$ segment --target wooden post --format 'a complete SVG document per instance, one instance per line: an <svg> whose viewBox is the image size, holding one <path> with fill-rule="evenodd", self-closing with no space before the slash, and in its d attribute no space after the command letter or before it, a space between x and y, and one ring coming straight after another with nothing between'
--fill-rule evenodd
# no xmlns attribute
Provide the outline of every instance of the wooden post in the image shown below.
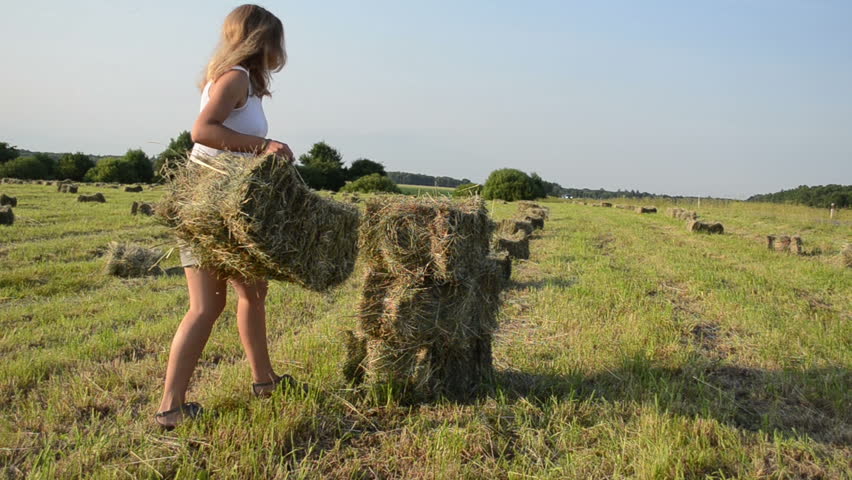
<svg viewBox="0 0 852 480"><path fill-rule="evenodd" d="M834 203L831 204L830 213L830 219L834 219L835 217L836 210L835 205Z"/></svg>

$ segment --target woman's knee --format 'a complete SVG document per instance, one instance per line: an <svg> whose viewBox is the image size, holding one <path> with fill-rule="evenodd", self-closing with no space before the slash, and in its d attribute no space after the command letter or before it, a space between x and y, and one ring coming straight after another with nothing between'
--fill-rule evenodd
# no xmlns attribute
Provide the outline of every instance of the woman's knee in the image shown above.
<svg viewBox="0 0 852 480"><path fill-rule="evenodd" d="M197 305L191 305L189 310L188 315L199 321L208 322L212 323L218 318L224 309L225 305L225 301L216 301L214 302L208 302Z"/></svg>
<svg viewBox="0 0 852 480"><path fill-rule="evenodd" d="M266 281L260 281L249 284L235 281L233 284L238 295L240 302L255 304L257 303L262 304L264 303L268 292L268 285Z"/></svg>

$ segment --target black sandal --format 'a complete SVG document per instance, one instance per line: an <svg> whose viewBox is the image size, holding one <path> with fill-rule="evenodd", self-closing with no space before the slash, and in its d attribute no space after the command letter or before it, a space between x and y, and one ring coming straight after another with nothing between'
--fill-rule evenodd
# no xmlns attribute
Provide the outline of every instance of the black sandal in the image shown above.
<svg viewBox="0 0 852 480"><path fill-rule="evenodd" d="M186 418L195 419L202 415L204 411L200 404L193 402L189 402L167 411L159 412L155 414L155 422L162 428L166 430L173 430L178 424L183 422ZM162 423L159 419L178 412L182 413L183 417L179 423L174 425L169 425Z"/></svg>
<svg viewBox="0 0 852 480"><path fill-rule="evenodd" d="M307 391L307 387L294 379L292 376L286 374L277 377L276 379L270 382L260 383L252 383L252 392L255 397L268 397L272 395L275 390L288 388L299 389L306 392ZM262 388L273 386L276 388L269 390L262 390Z"/></svg>

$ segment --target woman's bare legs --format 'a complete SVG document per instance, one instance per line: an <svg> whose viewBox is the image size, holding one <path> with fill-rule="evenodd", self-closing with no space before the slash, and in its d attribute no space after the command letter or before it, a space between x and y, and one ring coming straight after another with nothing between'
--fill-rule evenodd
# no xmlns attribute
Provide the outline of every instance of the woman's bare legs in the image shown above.
<svg viewBox="0 0 852 480"><path fill-rule="evenodd" d="M241 341L251 367L253 382L258 383L265 383L274 381L277 377L272 367L268 351L266 331L265 303L268 286L268 282L264 280L249 281L244 279L231 279L231 283L238 295L237 322Z"/></svg>
<svg viewBox="0 0 852 480"><path fill-rule="evenodd" d="M189 291L190 307L180 324L171 345L163 395L159 409L160 412L171 410L184 404L186 391L191 377L212 330L214 324L224 308L226 301L226 281L218 277L215 271L195 268L185 268L186 277ZM181 413L177 412L159 420L164 424L175 424L181 420Z"/></svg>

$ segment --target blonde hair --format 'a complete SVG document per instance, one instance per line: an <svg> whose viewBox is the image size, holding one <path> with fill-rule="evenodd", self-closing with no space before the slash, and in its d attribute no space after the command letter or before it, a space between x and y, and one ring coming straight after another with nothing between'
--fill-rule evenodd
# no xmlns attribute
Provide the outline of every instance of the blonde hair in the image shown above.
<svg viewBox="0 0 852 480"><path fill-rule="evenodd" d="M234 9L226 18L223 25L220 43L207 66L203 79L199 84L202 90L209 81L215 81L234 66L241 66L249 70L252 94L259 97L271 95L269 88L272 73L280 71L286 63L287 59L282 22L272 13L257 5L245 4Z"/></svg>

